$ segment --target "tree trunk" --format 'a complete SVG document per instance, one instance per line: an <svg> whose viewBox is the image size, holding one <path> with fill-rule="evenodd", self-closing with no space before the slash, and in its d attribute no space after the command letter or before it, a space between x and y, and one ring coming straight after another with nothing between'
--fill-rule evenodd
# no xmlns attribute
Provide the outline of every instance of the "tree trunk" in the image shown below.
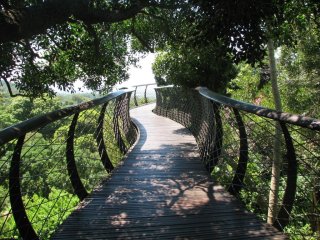
<svg viewBox="0 0 320 240"><path fill-rule="evenodd" d="M267 221L269 224L273 224L275 220L277 215L278 205L278 196L280 180L281 160L281 135L282 131L279 123L277 121L275 128L274 140L273 145L273 156L272 173L270 187L269 198L268 217ZM277 81L277 72L275 60L275 54L274 43L271 37L268 41L269 62L270 66L270 75L272 87L272 91L275 105L275 109L278 111L282 111L281 99Z"/></svg>

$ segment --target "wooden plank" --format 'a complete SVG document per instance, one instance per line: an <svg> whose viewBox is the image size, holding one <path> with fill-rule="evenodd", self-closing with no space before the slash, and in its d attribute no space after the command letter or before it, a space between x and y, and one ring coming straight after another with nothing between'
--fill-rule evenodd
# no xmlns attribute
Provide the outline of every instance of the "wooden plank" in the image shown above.
<svg viewBox="0 0 320 240"><path fill-rule="evenodd" d="M282 234L272 227L264 223L252 214L245 211L240 203L220 186L215 185L202 164L198 155L196 142L191 134L180 125L168 119L154 115L151 111L153 106L149 105L130 111L140 130L140 139L120 167L116 169L108 179L88 197L78 207L60 227L51 239L286 239L286 236Z"/></svg>

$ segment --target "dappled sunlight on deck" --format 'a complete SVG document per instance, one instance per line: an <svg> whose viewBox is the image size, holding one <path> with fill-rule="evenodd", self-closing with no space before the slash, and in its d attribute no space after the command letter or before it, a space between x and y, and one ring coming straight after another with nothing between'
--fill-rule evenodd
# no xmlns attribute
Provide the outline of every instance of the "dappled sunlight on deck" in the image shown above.
<svg viewBox="0 0 320 240"><path fill-rule="evenodd" d="M245 212L241 204L221 187L214 183L200 160L197 150L197 146L194 137L182 126L168 119L154 115L151 111L154 106L150 105L130 111L140 131L140 139L119 168L115 169L111 177L87 199L88 203L74 211L56 233L52 239L183 239L230 239L235 237L239 239L257 238L266 239L284 239L285 237L273 228L263 223L252 214Z"/></svg>

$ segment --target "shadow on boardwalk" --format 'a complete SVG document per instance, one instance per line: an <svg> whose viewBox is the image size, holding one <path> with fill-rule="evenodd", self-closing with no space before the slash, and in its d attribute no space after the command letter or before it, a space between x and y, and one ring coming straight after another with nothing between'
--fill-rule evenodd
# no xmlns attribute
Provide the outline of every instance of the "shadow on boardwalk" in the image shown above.
<svg viewBox="0 0 320 240"><path fill-rule="evenodd" d="M286 238L272 227L259 221L253 214L245 212L239 203L221 187L214 184L200 161L197 151L197 147L194 138L180 125L168 119L154 115L151 111L151 105L135 109L131 112L140 130L140 139L119 168L115 170L110 179L106 180L100 187L96 189L62 225L55 235L54 239L188 239L283 239Z"/></svg>

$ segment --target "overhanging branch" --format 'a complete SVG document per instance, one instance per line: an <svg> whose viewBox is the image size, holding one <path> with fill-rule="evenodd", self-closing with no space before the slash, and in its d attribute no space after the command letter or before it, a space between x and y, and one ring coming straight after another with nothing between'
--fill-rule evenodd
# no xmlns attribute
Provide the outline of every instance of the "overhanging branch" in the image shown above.
<svg viewBox="0 0 320 240"><path fill-rule="evenodd" d="M104 9L97 9L92 7L89 0L50 0L33 6L16 9L13 8L9 9L0 10L0 43L19 41L19 40L29 38L35 35L46 33L47 29L56 25L68 22L71 16L88 24L119 22L133 17L142 11L141 10L148 6L148 1L136 1L130 6L125 8L115 9L108 8Z"/></svg>
<svg viewBox="0 0 320 240"><path fill-rule="evenodd" d="M131 31L132 35L137 38L139 42L140 42L142 46L152 53L154 52L154 49L153 48L149 46L148 42L144 40L142 36L140 36L137 32L135 28L135 19L132 20Z"/></svg>
<svg viewBox="0 0 320 240"><path fill-rule="evenodd" d="M7 79L3 78L2 79L6 85L7 88L9 93L10 97L16 97L18 96L27 97L26 95L18 93L17 94L13 94L13 92L10 84Z"/></svg>
<svg viewBox="0 0 320 240"><path fill-rule="evenodd" d="M96 31L92 25L93 24L85 24L85 27L90 36L93 38L93 42L96 56L98 57L101 56L100 47L100 39Z"/></svg>

